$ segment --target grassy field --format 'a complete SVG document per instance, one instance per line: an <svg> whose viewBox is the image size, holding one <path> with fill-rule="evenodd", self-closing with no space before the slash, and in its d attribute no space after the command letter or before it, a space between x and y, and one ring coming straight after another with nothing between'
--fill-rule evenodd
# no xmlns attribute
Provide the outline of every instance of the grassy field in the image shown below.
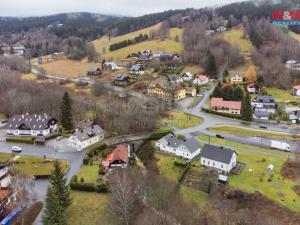
<svg viewBox="0 0 300 225"><path fill-rule="evenodd" d="M5 114L0 113L0 120L3 120L8 118L4 115Z"/></svg>
<svg viewBox="0 0 300 225"><path fill-rule="evenodd" d="M275 88L267 88L267 92L271 95L275 97L277 102L281 102L294 101L299 101L300 103L300 98L298 98L296 97L291 94L293 92L290 90L286 90Z"/></svg>
<svg viewBox="0 0 300 225"><path fill-rule="evenodd" d="M248 192L252 192L259 191L267 197L274 200L283 205L294 211L300 211L300 197L291 189L296 183L296 181L292 181L285 179L281 178L280 171L282 166L285 161L286 160L279 157L265 156L259 154L251 153L247 153L238 151L238 160L246 163L246 166L240 175L234 175L229 177L229 185L234 188L243 190ZM271 175L271 173L267 172L267 168L270 164L274 165L274 174L271 182L268 181L268 179ZM249 169L252 169L253 171L249 173Z"/></svg>
<svg viewBox="0 0 300 225"><path fill-rule="evenodd" d="M90 63L85 60L87 59L85 59L81 61L67 60L60 60L46 64L39 65L39 67L40 67L46 70L48 74L60 76L62 77L69 78L85 77L87 72L88 68L93 67L98 67L101 65L98 63Z"/></svg>
<svg viewBox="0 0 300 225"><path fill-rule="evenodd" d="M220 125L222 126L212 127L208 129L216 133L220 133L234 135L243 137L247 137L251 136L256 137L262 137L278 139L286 139L284 138L291 140L299 140L299 137L293 137L293 135L290 135L286 133L284 133L273 131L267 131L269 130L263 131L255 129L252 129L237 127L226 125Z"/></svg>
<svg viewBox="0 0 300 225"><path fill-rule="evenodd" d="M224 39L230 43L234 45L235 44L239 46L242 52L247 53L252 52L250 51L254 48L253 47L251 43L248 39L243 39L242 37L244 33L244 30L242 26L238 27L226 32L224 32Z"/></svg>
<svg viewBox="0 0 300 225"><path fill-rule="evenodd" d="M194 74L198 74L203 73L204 69L200 66L196 65L188 65L183 69L182 73L189 72L194 75Z"/></svg>
<svg viewBox="0 0 300 225"><path fill-rule="evenodd" d="M152 31L158 30L161 24L161 23L156 24L156 25L140 30L116 37L112 37L110 41L107 35L97 40L93 41L94 44L97 51L100 53L101 57L110 60L114 60L118 62L118 60L126 57L130 54L136 52L146 49L155 50L162 50L168 52L181 52L183 48L181 41L183 33L183 29L175 28L170 29L169 38L163 41L159 40L154 40L146 41L133 45L128 46L124 48L110 52L108 47L112 44L117 43L125 40L132 39L140 34L148 34ZM175 42L175 38L177 35L179 38L179 42Z"/></svg>
<svg viewBox="0 0 300 225"><path fill-rule="evenodd" d="M228 146L239 149L240 148L254 150L265 152L274 153L279 154L283 156L291 155L294 153L289 153L276 150L269 149L256 146L255 146L244 144L237 142L224 139L217 138L215 137L211 137L210 139L210 143L219 145ZM209 137L205 135L198 135L197 137L201 140L207 142L209 142Z"/></svg>
<svg viewBox="0 0 300 225"><path fill-rule="evenodd" d="M189 203L193 203L197 205L199 208L203 206L204 203L207 198L208 194L199 190L193 189L183 185L181 185L180 188L180 192L182 196L183 200Z"/></svg>
<svg viewBox="0 0 300 225"><path fill-rule="evenodd" d="M53 160L49 159L46 160L42 158L28 156L24 156L22 155L18 160L14 162L14 166L25 173L26 174L31 177L35 175L46 175L50 174L53 169ZM12 154L0 153L0 163L4 163L8 160L14 157L13 156ZM67 171L69 164L65 161L60 161L62 167L64 171Z"/></svg>
<svg viewBox="0 0 300 225"><path fill-rule="evenodd" d="M99 166L97 165L93 165L91 166L87 165L83 165L78 174L77 175L80 182L81 177L85 178L84 179L84 182L89 183L95 183L98 175Z"/></svg>
<svg viewBox="0 0 300 225"><path fill-rule="evenodd" d="M67 224L72 225L90 225L99 224L112 225L107 222L108 216L105 209L108 203L110 196L107 194L103 194L87 192L72 191L71 193L73 201L71 206L66 209L65 214L67 220Z"/></svg>
<svg viewBox="0 0 300 225"><path fill-rule="evenodd" d="M180 129L184 129L196 126L197 125L199 125L203 123L203 119L202 118L187 114L180 112L171 112L169 118L164 118L162 119L164 123L165 122L171 124L176 127Z"/></svg>

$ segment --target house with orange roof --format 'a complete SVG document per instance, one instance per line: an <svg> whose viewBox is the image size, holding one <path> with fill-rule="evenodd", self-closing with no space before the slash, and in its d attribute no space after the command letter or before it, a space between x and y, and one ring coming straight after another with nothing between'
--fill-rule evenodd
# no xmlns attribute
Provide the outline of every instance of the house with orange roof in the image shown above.
<svg viewBox="0 0 300 225"><path fill-rule="evenodd" d="M296 96L300 96L300 84L298 85L293 87L293 94Z"/></svg>
<svg viewBox="0 0 300 225"><path fill-rule="evenodd" d="M116 148L112 150L112 153L108 154L105 160L102 161L102 164L106 169L115 167L122 168L126 168L129 162L130 154L130 146L126 144L121 144L116 147Z"/></svg>
<svg viewBox="0 0 300 225"><path fill-rule="evenodd" d="M214 111L224 113L240 115L241 107L241 102L239 101L227 101L222 99L224 98L212 98L211 101L211 109Z"/></svg>

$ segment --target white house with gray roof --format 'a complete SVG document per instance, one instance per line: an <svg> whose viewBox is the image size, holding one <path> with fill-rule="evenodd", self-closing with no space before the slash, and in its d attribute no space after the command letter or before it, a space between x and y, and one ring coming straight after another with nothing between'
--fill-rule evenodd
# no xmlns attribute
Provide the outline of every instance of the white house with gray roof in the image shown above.
<svg viewBox="0 0 300 225"><path fill-rule="evenodd" d="M236 166L237 158L237 154L234 150L227 148L220 147L207 144L206 144L203 149L200 156L201 164L207 167L211 167L216 169L220 172L222 172L226 174L231 172L230 171Z"/></svg>
<svg viewBox="0 0 300 225"><path fill-rule="evenodd" d="M102 128L97 124L93 123L95 122L84 120L86 121L80 121L75 127L76 129L74 134L68 138L69 145L74 148L80 151L104 139L104 132Z"/></svg>
<svg viewBox="0 0 300 225"><path fill-rule="evenodd" d="M11 116L5 127L7 135L21 136L46 136L57 129L57 120L54 118L44 113L45 114L31 114L26 114Z"/></svg>
<svg viewBox="0 0 300 225"><path fill-rule="evenodd" d="M200 154L200 148L199 144L194 138L190 138L185 140L181 140L177 138L172 134L168 134L156 142L155 146L162 151L165 152L177 155L177 156L182 157L186 159L192 159L198 155Z"/></svg>

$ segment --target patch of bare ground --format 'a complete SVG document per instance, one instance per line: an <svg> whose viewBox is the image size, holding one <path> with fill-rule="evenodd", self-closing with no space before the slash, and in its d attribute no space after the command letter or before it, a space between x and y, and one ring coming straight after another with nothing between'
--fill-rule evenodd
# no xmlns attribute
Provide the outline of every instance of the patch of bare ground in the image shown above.
<svg viewBox="0 0 300 225"><path fill-rule="evenodd" d="M295 180L300 179L300 161L293 161L287 160L283 165L281 170L281 174L284 178L292 180Z"/></svg>
<svg viewBox="0 0 300 225"><path fill-rule="evenodd" d="M298 195L300 196L300 185L295 185L293 188L294 192Z"/></svg>

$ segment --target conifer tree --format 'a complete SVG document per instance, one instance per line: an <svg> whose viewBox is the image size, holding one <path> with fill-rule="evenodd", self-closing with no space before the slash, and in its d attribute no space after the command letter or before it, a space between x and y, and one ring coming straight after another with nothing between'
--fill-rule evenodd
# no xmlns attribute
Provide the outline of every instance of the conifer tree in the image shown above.
<svg viewBox="0 0 300 225"><path fill-rule="evenodd" d="M206 74L210 75L211 76L216 77L217 75L217 68L215 58L213 54L209 52L208 51L207 59L206 68L205 70Z"/></svg>
<svg viewBox="0 0 300 225"><path fill-rule="evenodd" d="M74 128L72 118L72 100L69 95L68 92L65 92L62 100L61 107L61 122L64 129L68 130L72 130Z"/></svg>
<svg viewBox="0 0 300 225"><path fill-rule="evenodd" d="M50 177L50 183L59 200L59 203L63 209L65 209L71 204L71 200L69 188L67 184L67 181L65 177L61 166L59 162L60 161L55 161L54 164L54 169L51 176Z"/></svg>
<svg viewBox="0 0 300 225"><path fill-rule="evenodd" d="M246 93L243 98L242 100L241 107L241 114L242 120L248 121L252 121L252 112L253 114L251 104L250 97L248 93Z"/></svg>
<svg viewBox="0 0 300 225"><path fill-rule="evenodd" d="M42 218L42 224L45 225L66 225L66 222L64 216L63 209L59 202L59 199L56 193L52 187L49 187L47 193L45 201L45 207Z"/></svg>

